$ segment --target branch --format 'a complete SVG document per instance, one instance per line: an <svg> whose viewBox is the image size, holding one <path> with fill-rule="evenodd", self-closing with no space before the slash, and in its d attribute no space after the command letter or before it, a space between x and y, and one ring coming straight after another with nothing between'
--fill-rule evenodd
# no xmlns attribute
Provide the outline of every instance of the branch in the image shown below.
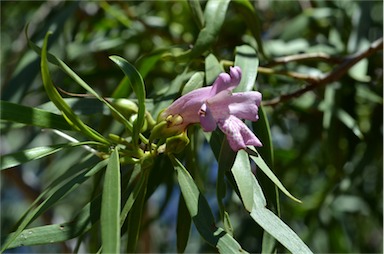
<svg viewBox="0 0 384 254"><path fill-rule="evenodd" d="M337 80L341 78L350 68L361 60L370 56L377 51L382 50L383 46L383 38L380 38L372 43L369 48L359 53L356 53L349 56L345 57L341 64L332 71L320 78L314 77L309 78L309 75L304 75L304 79L300 78L295 72L293 76L291 71L289 76L299 78L306 81L310 84L309 85L292 93L282 95L273 99L263 102L263 106L273 106L277 104L299 96L303 94L308 91L315 89L322 85L328 84Z"/></svg>
<svg viewBox="0 0 384 254"><path fill-rule="evenodd" d="M330 56L330 55L324 53L318 52L315 52L311 53L307 53L292 55L276 58L266 65L266 67L270 67L275 66L280 64L284 64L295 61L295 62L302 61L322 61L336 64L340 64L344 60L339 57Z"/></svg>
<svg viewBox="0 0 384 254"><path fill-rule="evenodd" d="M270 74L275 74L287 76L293 78L310 83L317 82L319 81L319 77L314 76L312 75L304 74L296 72L280 70L275 70L271 68L268 68L259 66L258 69L258 73L267 74L272 75Z"/></svg>

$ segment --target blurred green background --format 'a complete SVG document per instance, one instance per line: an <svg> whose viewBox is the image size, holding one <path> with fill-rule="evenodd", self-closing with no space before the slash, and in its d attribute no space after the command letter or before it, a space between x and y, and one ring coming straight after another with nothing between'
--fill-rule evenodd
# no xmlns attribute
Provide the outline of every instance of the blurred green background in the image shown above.
<svg viewBox="0 0 384 254"><path fill-rule="evenodd" d="M281 216L315 253L381 253L383 249L383 54L379 51L355 65L349 72L338 80L273 106L265 106L270 123L274 149L274 170L281 181L292 194L302 200L304 204L298 204L282 195L280 201ZM109 97L122 78L120 70L108 59L109 55L119 55L136 65L140 65L140 57L162 50L187 50L195 41L200 29L186 1L126 1L116 2L94 1L39 1L1 1L1 99L30 106L38 106L48 101L42 85L39 66L40 57L28 47L24 29L28 22L30 39L40 46L46 31L53 30L49 50L64 61L101 95ZM248 44L259 50L260 66L271 68L274 58L303 53L325 53L337 59L365 50L375 40L383 36L383 1L309 1L252 1L261 22L260 32L265 53L261 52L251 32L253 28L245 24L244 16L234 3L230 3L223 28L211 51L219 60L233 60L233 52L236 46ZM52 174L69 164L75 164L83 154L63 153L48 159L29 163L18 169L5 171L1 176L1 232L9 232L31 202L46 185ZM148 228L143 236L141 252L175 252L174 239L174 218L178 200L170 198L165 209L161 210L165 195L161 189L153 195L147 208ZM16 128L2 123L1 154L41 145L54 143L60 138L34 127ZM143 75L148 97L152 98L168 87L177 74L183 71L183 63L169 59L161 59ZM307 82L289 76L264 73L259 71L256 85L266 101L302 88ZM252 252L260 251L261 239L257 241L261 229L253 221L237 211L241 204L234 202L229 209L233 214L237 239L245 249ZM337 62L310 59L273 66L274 70L282 72L289 71L310 75L318 75L334 70ZM43 218L45 224L66 220L87 197L69 196ZM203 180L209 200L210 189L214 196L216 164L208 147L202 147L201 166L205 171ZM84 92L62 73L51 67L53 79L63 90L73 93ZM25 247L13 251L35 253L71 250L71 243L64 245ZM201 241L199 235L193 231L187 251L205 251L196 247ZM104 129L108 123L95 116L89 120ZM196 60L193 64L198 70L205 64ZM47 172L43 169L53 165L55 169ZM145 244L151 242L147 250ZM87 183L82 188L87 189Z"/></svg>

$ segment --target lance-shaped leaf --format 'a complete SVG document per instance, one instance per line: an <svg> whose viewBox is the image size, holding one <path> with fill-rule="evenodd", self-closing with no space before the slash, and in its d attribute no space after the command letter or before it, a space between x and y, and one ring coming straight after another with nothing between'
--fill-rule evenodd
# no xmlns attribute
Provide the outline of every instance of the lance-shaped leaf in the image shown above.
<svg viewBox="0 0 384 254"><path fill-rule="evenodd" d="M61 60L56 57L48 52L44 52L45 56L45 62L49 62L58 66L70 77L78 84L95 97L102 102L115 114L119 121L123 123L127 129L127 130L132 131L132 125L122 114L103 98L97 93L83 80L70 68ZM29 39L27 32L29 26L27 26L25 31L29 46L38 54L42 56L43 50L41 49ZM57 91L56 96L59 95ZM49 34L48 32L46 38ZM56 105L55 101L53 101L55 104ZM63 110L59 108L61 111ZM47 69L47 63L46 66Z"/></svg>
<svg viewBox="0 0 384 254"><path fill-rule="evenodd" d="M132 87L132 88L136 95L138 100L138 115L137 119L134 124L133 133L133 138L134 142L138 142L139 133L144 123L145 113L145 101L146 95L144 83L142 78L140 74L133 65L132 65L124 59L118 56L110 56L110 59L117 64L128 78Z"/></svg>
<svg viewBox="0 0 384 254"><path fill-rule="evenodd" d="M197 229L203 238L211 245L217 248L220 253L247 253L232 236L227 233L221 228L217 227L211 210L206 199L204 197L200 192L192 177L179 160L171 154L169 156L177 173L178 182L188 210Z"/></svg>
<svg viewBox="0 0 384 254"><path fill-rule="evenodd" d="M234 6L238 9L247 24L257 43L258 49L259 52L265 57L266 55L264 51L261 35L262 32L261 27L261 23L259 18L252 4L249 0L237 0L233 1Z"/></svg>
<svg viewBox="0 0 384 254"><path fill-rule="evenodd" d="M99 214L101 199L99 195L98 197L93 200L83 207L79 213L74 219L69 222L65 222L65 223L48 225L31 228L23 230L8 247L9 249L18 247L23 246L40 245L45 244L49 244L66 241L74 238L90 230L93 225L99 221ZM5 242L5 239L13 238L15 233L12 233L4 237L2 237L1 242Z"/></svg>
<svg viewBox="0 0 384 254"><path fill-rule="evenodd" d="M15 232L4 239L2 239L1 248L2 252L11 246L15 240L19 237L22 231L41 214L46 211L60 200L69 193L76 189L79 185L85 181L91 176L101 170L105 165L105 161L100 162L90 169L84 166L90 162L89 157L84 161L74 166L73 169L76 169L80 172L72 174L65 174L61 176L57 179L37 198L26 212L22 217L20 221L19 225ZM46 198L43 200L44 196Z"/></svg>
<svg viewBox="0 0 384 254"><path fill-rule="evenodd" d="M236 49L235 66L239 66L242 71L242 78L239 85L233 90L236 92L244 92L253 90L254 85L256 80L258 67L259 65L259 60L256 53L255 49L254 49L248 45L237 46Z"/></svg>
<svg viewBox="0 0 384 254"><path fill-rule="evenodd" d="M191 53L191 57L193 58L203 53L214 43L217 37L224 22L229 2L229 0L224 0L220 1L214 0L209 0L206 5L204 12L205 26L200 32Z"/></svg>
<svg viewBox="0 0 384 254"><path fill-rule="evenodd" d="M0 170L6 169L20 165L30 161L40 159L60 151L66 148L88 145L98 145L102 144L97 142L91 141L87 141L89 142L68 143L49 146L43 146L24 150L13 153L7 154L1 156L0 165Z"/></svg>
<svg viewBox="0 0 384 254"><path fill-rule="evenodd" d="M62 115L58 115L45 110L40 109L21 105L12 103L5 101L0 101L0 114L1 120L9 121L19 123L45 128L57 129L62 130L72 130L72 128L65 119Z"/></svg>
<svg viewBox="0 0 384 254"><path fill-rule="evenodd" d="M120 179L120 169L118 149L116 147L113 151L109 160L105 174L102 199L101 210L101 229L102 249L103 253L120 253L120 210L121 204L120 198L121 194Z"/></svg>
<svg viewBox="0 0 384 254"><path fill-rule="evenodd" d="M247 211L250 212L251 217L266 231L275 238L290 251L293 253L312 253L310 250L291 228L284 223L279 217L266 208L266 200L262 190L256 178L251 171L249 156L245 150L240 150L237 154L234 164L232 168L232 172L239 190L242 201Z"/></svg>
<svg viewBox="0 0 384 254"><path fill-rule="evenodd" d="M81 119L77 116L63 99L58 92L54 86L51 79L48 67L47 52L47 48L48 40L50 33L47 33L45 37L43 47L41 53L41 71L43 82L44 87L48 96L53 103L57 106L67 120L69 124L70 124L76 129L80 131L85 135L94 140L107 144L110 144L103 136L96 131L91 128L81 121Z"/></svg>
<svg viewBox="0 0 384 254"><path fill-rule="evenodd" d="M293 196L294 195L290 194L288 190L287 190L276 176L264 161L262 157L257 153L256 149L252 147L253 148L249 148L248 152L250 153L250 157L256 164L268 177L283 193L293 200L299 203L301 203L301 201Z"/></svg>

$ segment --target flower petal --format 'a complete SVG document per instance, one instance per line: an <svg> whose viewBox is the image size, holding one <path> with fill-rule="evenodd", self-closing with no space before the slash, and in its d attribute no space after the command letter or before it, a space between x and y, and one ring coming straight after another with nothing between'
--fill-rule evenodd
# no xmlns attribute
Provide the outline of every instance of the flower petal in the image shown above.
<svg viewBox="0 0 384 254"><path fill-rule="evenodd" d="M181 115L183 119L183 125L187 125L191 123L197 123L200 121L198 112L204 102L209 98L209 94L212 87L203 87L190 92L186 94L179 98L175 101L165 110L160 114L160 119L164 119L171 115Z"/></svg>
<svg viewBox="0 0 384 254"><path fill-rule="evenodd" d="M240 83L242 75L241 68L238 66L233 66L235 67L230 67L230 73L232 84L232 85L236 86Z"/></svg>
<svg viewBox="0 0 384 254"><path fill-rule="evenodd" d="M213 116L209 108L204 102L199 111L200 121L202 127L205 132L210 132L216 129L216 125L217 127L216 121Z"/></svg>
<svg viewBox="0 0 384 254"><path fill-rule="evenodd" d="M241 149L245 149L249 145L258 146L262 146L262 144L258 138L254 134L241 120L234 116L229 116L228 118L219 121L218 124L219 128L226 134L230 147L235 151L239 151Z"/></svg>
<svg viewBox="0 0 384 254"><path fill-rule="evenodd" d="M209 95L213 96L219 93L224 90L228 90L231 91L240 83L241 77L241 71L240 67L236 66L234 67L230 67L230 74L224 73L219 74L218 78L215 81L212 86L212 88Z"/></svg>
<svg viewBox="0 0 384 254"><path fill-rule="evenodd" d="M253 91L249 92L235 93L229 98L228 97L228 102L229 114L233 115L241 119L244 119L252 121L257 121L258 119L258 106L260 106L261 101L262 97L261 93Z"/></svg>

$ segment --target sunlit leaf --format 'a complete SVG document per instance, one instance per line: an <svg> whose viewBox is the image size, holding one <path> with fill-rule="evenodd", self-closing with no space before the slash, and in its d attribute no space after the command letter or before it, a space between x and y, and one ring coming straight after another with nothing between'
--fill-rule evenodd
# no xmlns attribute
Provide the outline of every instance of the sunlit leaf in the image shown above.
<svg viewBox="0 0 384 254"><path fill-rule="evenodd" d="M192 75L192 76L185 85L182 91L182 95L183 95L194 90L202 87L204 83L204 72L198 72Z"/></svg>
<svg viewBox="0 0 384 254"><path fill-rule="evenodd" d="M358 138L363 139L364 137L358 125L356 120L349 114L344 110L342 109L338 109L336 112L336 114L340 121L344 123L347 127L351 129L352 131Z"/></svg>
<svg viewBox="0 0 384 254"><path fill-rule="evenodd" d="M205 59L205 81L207 85L210 85L215 81L219 74L223 72L224 71L218 60L213 54L209 54Z"/></svg>
<svg viewBox="0 0 384 254"><path fill-rule="evenodd" d="M293 200L297 202L301 203L301 201L288 192L288 191L283 185L264 161L254 148L250 148L250 150L253 152L250 152L250 157L256 164L268 177L283 193Z"/></svg>
<svg viewBox="0 0 384 254"><path fill-rule="evenodd" d="M275 238L289 250L293 253L312 253L310 250L302 241L293 230L288 227L281 219L272 212L266 208L266 200L262 190L251 170L249 159L247 152L241 149L237 154L234 164L231 170L233 174L241 196L242 201L247 211L250 212L251 217L265 230Z"/></svg>
<svg viewBox="0 0 384 254"><path fill-rule="evenodd" d="M234 90L236 92L242 92L251 91L253 88L256 80L258 67L259 65L259 60L257 56L256 51L251 47L247 45L244 45L236 47L236 54L235 61L234 65L240 67L242 71L242 77L240 83Z"/></svg>

